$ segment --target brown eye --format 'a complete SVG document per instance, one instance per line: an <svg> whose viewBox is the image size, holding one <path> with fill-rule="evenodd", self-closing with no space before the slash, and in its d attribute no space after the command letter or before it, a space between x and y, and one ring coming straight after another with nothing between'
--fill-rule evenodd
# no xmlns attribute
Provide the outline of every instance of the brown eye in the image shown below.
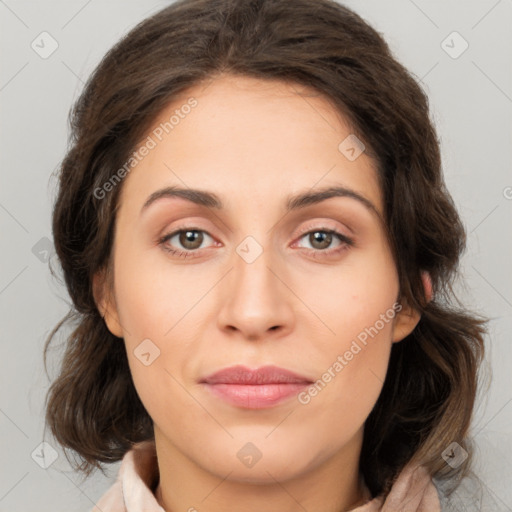
<svg viewBox="0 0 512 512"><path fill-rule="evenodd" d="M204 237L201 231L191 230L186 231L180 231L178 240L180 244L186 249L192 250L197 249L201 246Z"/></svg>
<svg viewBox="0 0 512 512"><path fill-rule="evenodd" d="M340 256L351 248L355 246L355 240L334 229L326 227L318 227L315 229L303 230L301 236L294 242L293 247L298 247L304 249L307 255L317 260L325 261L326 259ZM303 240L307 241L308 247L303 245ZM336 241L335 245L332 244Z"/></svg>
<svg viewBox="0 0 512 512"><path fill-rule="evenodd" d="M213 238L208 233L200 229L182 228L162 237L159 241L159 243L167 252L184 257L194 256L196 252L200 252L199 250L205 241L205 237Z"/></svg>
<svg viewBox="0 0 512 512"><path fill-rule="evenodd" d="M330 253L354 245L354 241L341 233L340 233L335 230L324 228L326 229L318 229L309 231L303 234L300 238L301 240L306 238L311 247L309 249L320 252ZM332 244L336 239L338 242L337 246L331 248Z"/></svg>
<svg viewBox="0 0 512 512"><path fill-rule="evenodd" d="M321 231L316 231L309 233L309 240L313 248L321 250L327 249L331 245L333 236L332 237L332 233Z"/></svg>

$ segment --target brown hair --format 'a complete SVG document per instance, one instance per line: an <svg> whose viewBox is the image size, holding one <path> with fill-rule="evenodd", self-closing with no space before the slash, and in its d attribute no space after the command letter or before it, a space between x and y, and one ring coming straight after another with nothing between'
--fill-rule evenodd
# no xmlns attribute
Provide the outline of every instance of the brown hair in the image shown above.
<svg viewBox="0 0 512 512"><path fill-rule="evenodd" d="M50 342L62 325L72 320L76 325L67 339L60 374L48 390L45 419L58 443L80 456L76 468L88 476L96 467L119 460L134 443L153 438L153 424L134 388L123 343L110 333L95 304L91 277L101 269L109 268L120 185L100 199L93 193L119 170L165 106L187 88L225 73L280 80L308 86L329 99L350 124L352 131L366 144L366 151L375 161L385 200L385 221L399 276L400 298L421 312L421 319L412 333L400 343L393 344L389 367L381 395L366 422L359 467L373 496L387 493L401 468L412 459L426 466L432 476L455 481L470 471L471 456L457 468L450 468L440 455L454 440L471 453L467 435L476 395L478 371L483 355L484 319L462 307L452 288L460 256L465 246L465 231L442 177L439 143L431 121L427 96L409 72L394 58L382 37L354 12L331 0L179 0L136 26L107 53L90 78L69 116L73 138L60 168L59 189L53 212L53 238L73 308L50 333L44 349L45 363ZM430 303L425 300L421 272L430 272L434 296Z"/></svg>

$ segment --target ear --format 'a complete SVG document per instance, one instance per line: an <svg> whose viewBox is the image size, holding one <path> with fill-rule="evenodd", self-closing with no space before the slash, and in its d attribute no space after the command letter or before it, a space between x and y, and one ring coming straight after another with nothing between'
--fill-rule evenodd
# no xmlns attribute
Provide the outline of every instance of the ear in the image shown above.
<svg viewBox="0 0 512 512"><path fill-rule="evenodd" d="M422 271L421 274L422 279L425 293L425 296L428 303L432 298L433 291L432 290L432 283L430 275L427 271Z"/></svg>
<svg viewBox="0 0 512 512"><path fill-rule="evenodd" d="M393 335L392 339L393 343L401 341L412 332L418 323L422 315L415 309L410 306L401 304L402 307L396 316L393 328ZM425 297L428 303L432 297L432 284L430 276L428 272L422 271L421 275L424 289Z"/></svg>
<svg viewBox="0 0 512 512"><path fill-rule="evenodd" d="M107 327L112 334L117 337L122 338L123 334L119 318L116 304L107 279L107 275L105 269L102 269L93 276L93 294L98 309Z"/></svg>

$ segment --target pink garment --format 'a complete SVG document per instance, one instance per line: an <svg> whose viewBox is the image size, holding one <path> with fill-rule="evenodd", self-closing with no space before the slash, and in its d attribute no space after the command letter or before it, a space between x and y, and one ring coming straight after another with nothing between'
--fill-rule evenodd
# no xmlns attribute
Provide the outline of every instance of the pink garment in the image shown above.
<svg viewBox="0 0 512 512"><path fill-rule="evenodd" d="M125 454L116 481L99 500L91 512L166 512L163 508L159 505L153 493L158 477L158 470L155 445L154 441L145 441L134 446L134 448ZM407 465L400 474L392 487L391 491L385 500L381 497L377 497L363 505L355 508L350 512L441 512L440 502L436 488L426 470L420 466L415 469Z"/></svg>

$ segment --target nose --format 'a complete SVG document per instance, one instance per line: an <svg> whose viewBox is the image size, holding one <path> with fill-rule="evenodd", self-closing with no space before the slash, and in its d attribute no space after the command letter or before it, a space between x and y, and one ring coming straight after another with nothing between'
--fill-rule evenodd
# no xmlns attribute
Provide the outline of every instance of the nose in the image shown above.
<svg viewBox="0 0 512 512"><path fill-rule="evenodd" d="M273 261L269 251L264 250L254 261L250 262L235 252L233 256L233 269L223 281L223 298L218 317L218 327L229 334L235 332L239 333L240 337L252 341L262 340L270 337L280 337L286 335L293 327L294 316L292 300L294 296L286 282L286 272Z"/></svg>

